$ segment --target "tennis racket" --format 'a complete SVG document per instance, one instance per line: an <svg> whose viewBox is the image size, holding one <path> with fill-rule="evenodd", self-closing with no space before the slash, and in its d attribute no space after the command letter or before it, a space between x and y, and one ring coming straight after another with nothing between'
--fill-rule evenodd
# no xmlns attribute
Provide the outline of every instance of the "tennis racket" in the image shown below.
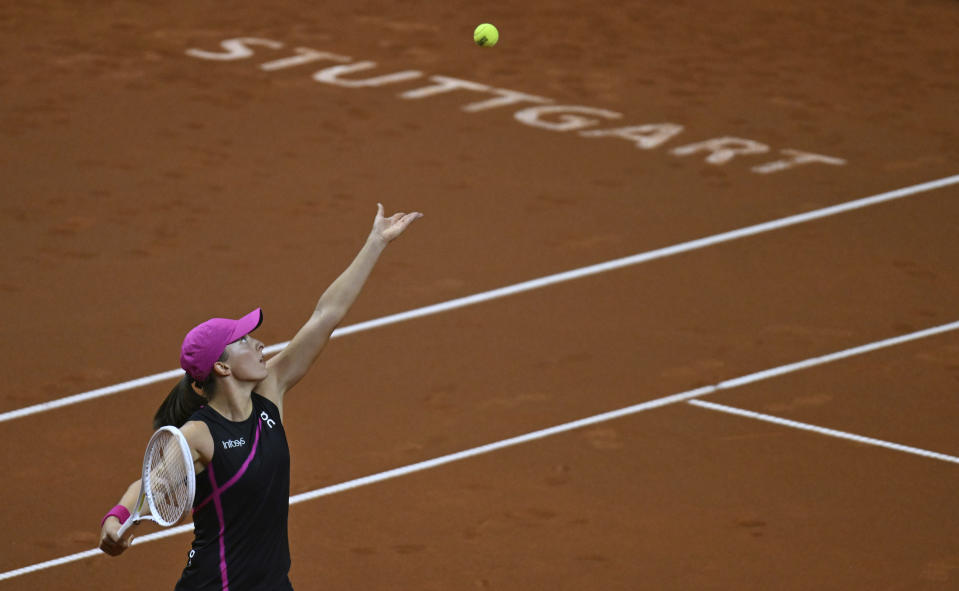
<svg viewBox="0 0 959 591"><path fill-rule="evenodd" d="M152 436L147 446L143 461L141 487L134 513L121 526L117 534L120 539L131 525L145 519L154 521L162 526L168 527L178 522L186 510L192 506L195 492L195 477L193 457L186 439L180 430L172 426L165 426L156 431ZM148 509L148 515L144 511L145 505Z"/></svg>

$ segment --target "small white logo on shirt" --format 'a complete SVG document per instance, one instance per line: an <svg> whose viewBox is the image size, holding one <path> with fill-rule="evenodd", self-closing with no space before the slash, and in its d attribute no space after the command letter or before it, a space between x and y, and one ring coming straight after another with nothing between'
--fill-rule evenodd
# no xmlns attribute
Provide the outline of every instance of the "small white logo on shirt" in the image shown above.
<svg viewBox="0 0 959 591"><path fill-rule="evenodd" d="M224 449L230 449L239 447L243 447L246 443L244 437L239 439L221 441Z"/></svg>
<svg viewBox="0 0 959 591"><path fill-rule="evenodd" d="M272 429L275 425L275 421L270 417L266 411L261 411L260 419L267 423L268 427Z"/></svg>

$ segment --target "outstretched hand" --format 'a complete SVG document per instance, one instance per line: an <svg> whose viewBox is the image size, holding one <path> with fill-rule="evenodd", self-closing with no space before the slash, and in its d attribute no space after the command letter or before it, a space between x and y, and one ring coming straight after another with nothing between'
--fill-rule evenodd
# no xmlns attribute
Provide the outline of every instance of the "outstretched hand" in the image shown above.
<svg viewBox="0 0 959 591"><path fill-rule="evenodd" d="M384 209L382 204L378 203L378 210L374 220L372 234L387 243L393 240L403 233L408 226L415 220L423 216L421 212L401 213L396 213L389 217L384 217Z"/></svg>

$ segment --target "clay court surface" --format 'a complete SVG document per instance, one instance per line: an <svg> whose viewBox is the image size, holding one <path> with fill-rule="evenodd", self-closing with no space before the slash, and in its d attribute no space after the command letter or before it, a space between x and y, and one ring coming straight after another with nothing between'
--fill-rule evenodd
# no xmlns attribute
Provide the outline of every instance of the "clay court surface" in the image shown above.
<svg viewBox="0 0 959 591"><path fill-rule="evenodd" d="M311 373L287 398L285 423L292 451L292 496L625 408L635 412L291 505L292 582L297 589L574 590L959 589L959 216L959 3L945 0L760 2L348 2L227 5L219 2L6 2L0 9L0 127L3 387L0 428L0 574L94 549L100 518L136 476L155 410L173 379L19 417L13 411L176 369L180 340L190 327L212 316L236 317L262 305L266 320L256 335L269 345L287 341L364 241L379 200L389 209L426 213L387 250L343 327L900 190L908 192L841 212L625 263L614 268L336 336ZM145 524L138 543L121 557L91 556L0 579L1 589L172 589L186 560L192 533L150 539L158 528ZM760 372L937 327L941 330L770 377ZM850 440L695 405L690 400L741 409L873 440ZM494 49L473 46L471 29L483 21L498 25L502 38Z"/></svg>

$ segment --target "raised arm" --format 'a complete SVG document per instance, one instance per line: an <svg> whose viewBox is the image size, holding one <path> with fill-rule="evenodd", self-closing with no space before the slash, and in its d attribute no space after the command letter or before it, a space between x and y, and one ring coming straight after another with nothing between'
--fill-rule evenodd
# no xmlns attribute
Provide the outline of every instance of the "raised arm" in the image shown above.
<svg viewBox="0 0 959 591"><path fill-rule="evenodd" d="M286 348L268 361L269 376L257 391L270 398L282 409L283 395L304 376L329 340L334 329L341 322L356 299L385 247L402 233L415 220L422 216L420 212L398 213L384 218L383 204L379 204L371 231L364 245L351 263L323 293L309 319L299 330Z"/></svg>

